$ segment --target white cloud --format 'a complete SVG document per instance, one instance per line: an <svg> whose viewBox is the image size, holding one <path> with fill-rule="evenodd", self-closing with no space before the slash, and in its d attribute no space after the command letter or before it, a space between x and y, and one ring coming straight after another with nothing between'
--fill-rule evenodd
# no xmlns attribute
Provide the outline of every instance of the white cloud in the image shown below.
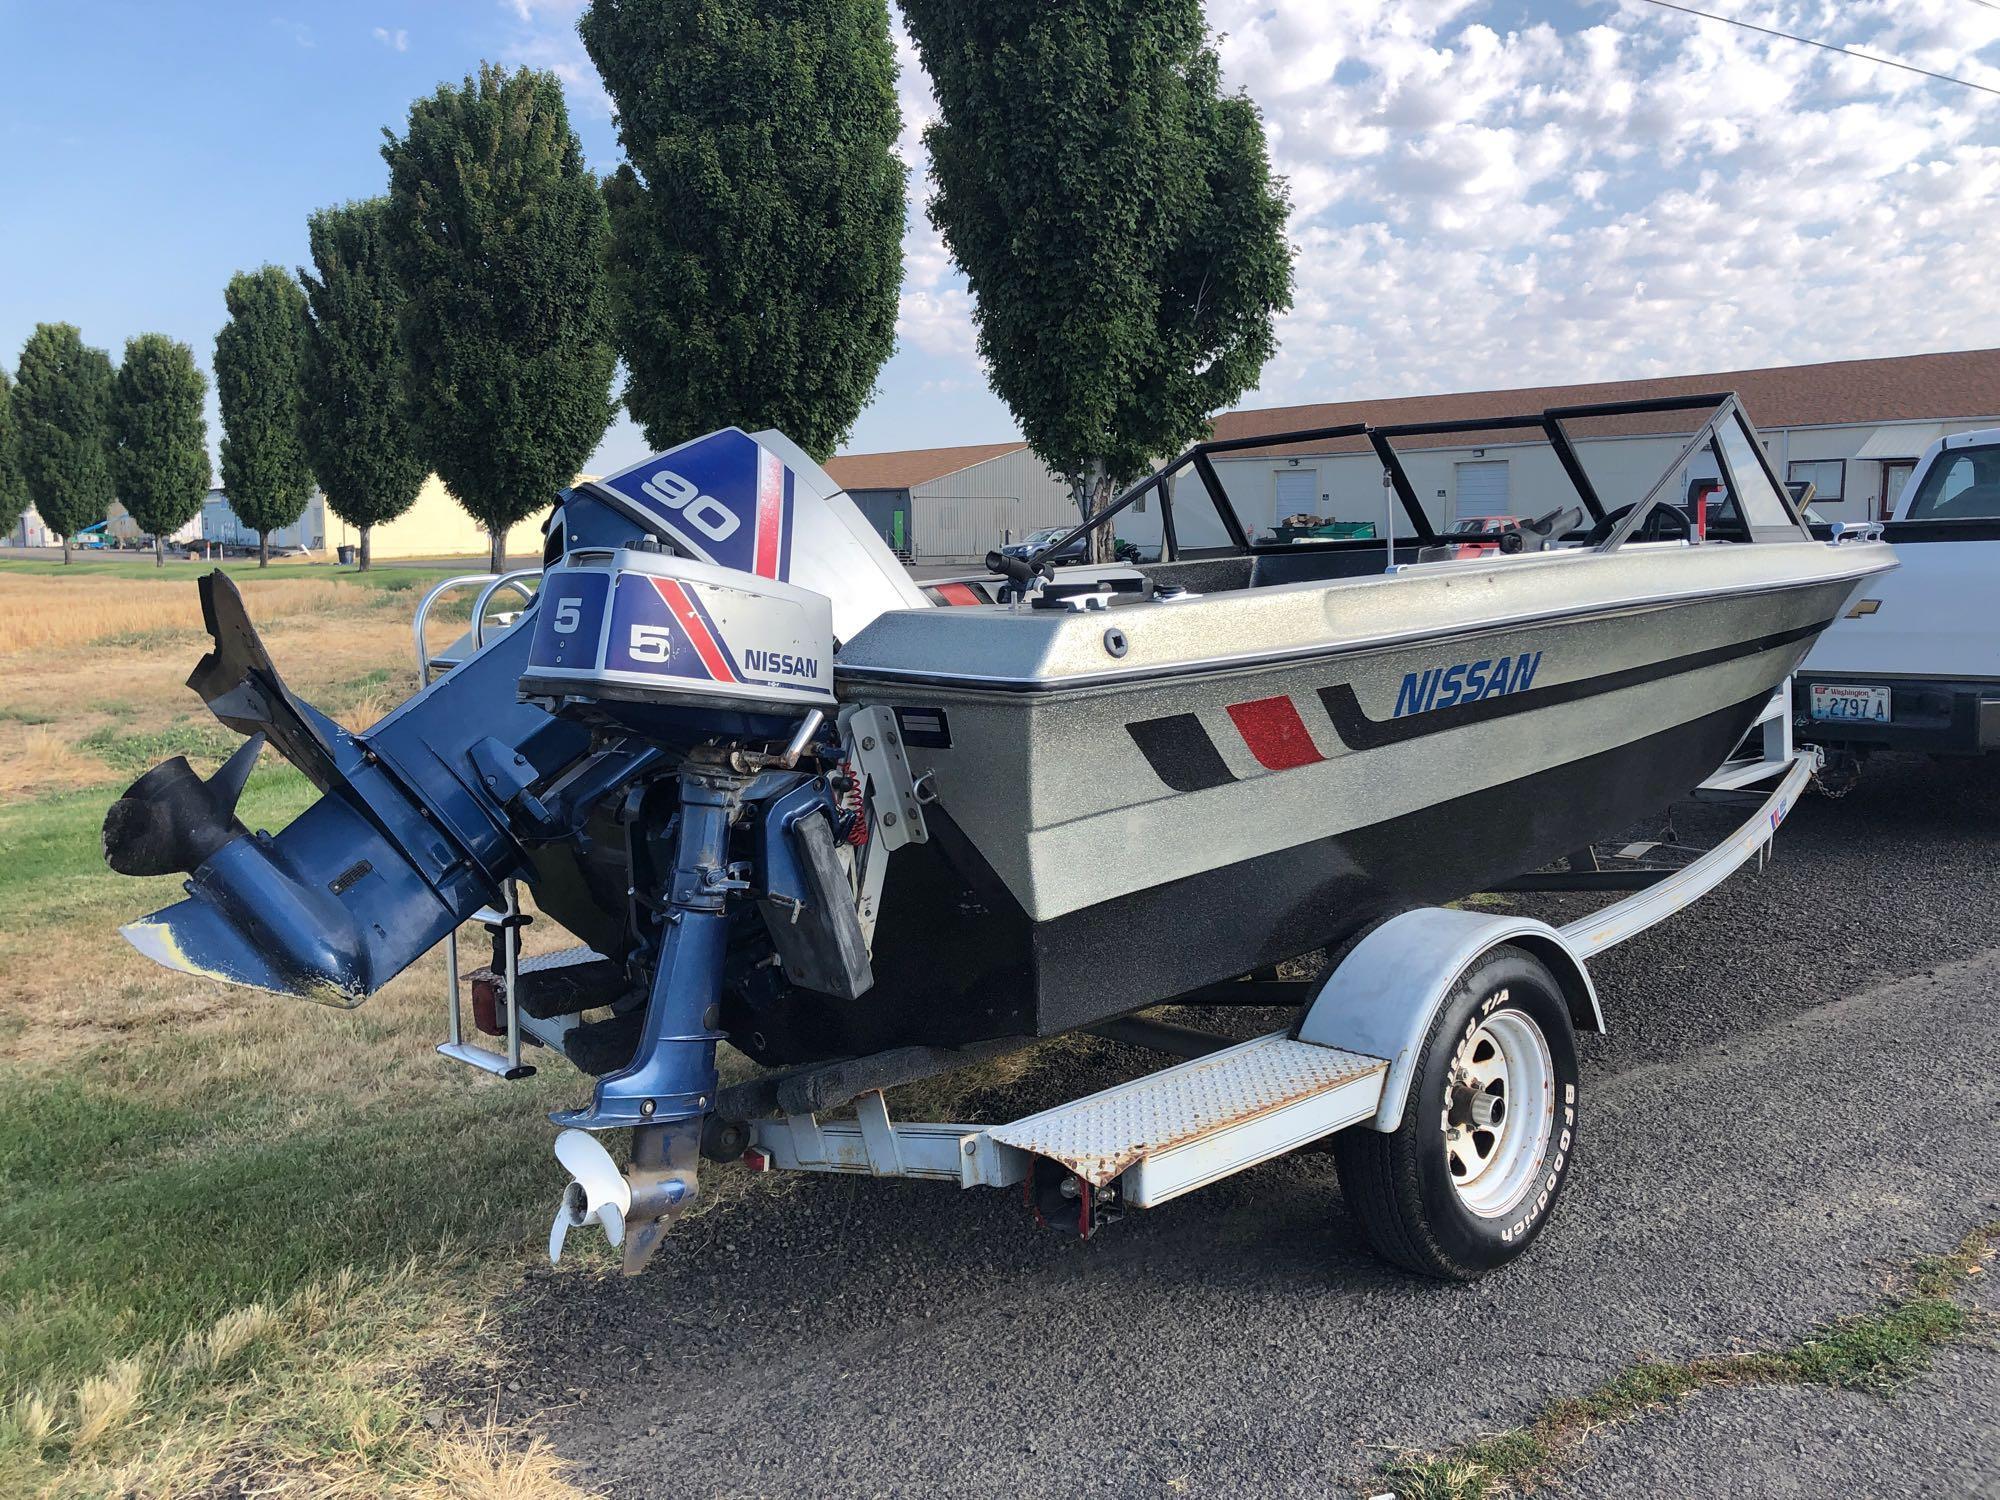
<svg viewBox="0 0 2000 1500"><path fill-rule="evenodd" d="M503 49L503 60L512 64L550 71L562 82L571 109L605 120L612 116L612 103L577 31L577 22L588 0L497 0L498 6L516 22L514 33Z"/></svg>
<svg viewBox="0 0 2000 1500"><path fill-rule="evenodd" d="M1334 0L1272 6L1269 0L1209 0L1226 76L1262 108L1276 168L1290 179L1297 305L1281 322L1282 349L1251 401L1271 403L1652 374L1921 350L1990 341L2000 322L2000 267L1988 248L1986 219L2000 189L2000 99L1628 0L1587 0L1595 24L1565 32L1523 16L1519 0ZM2000 87L2000 11L1957 0L1738 0L1730 14ZM898 23L904 154L915 169L899 334L911 347L975 367L967 293L920 209L927 188L919 130L936 108Z"/></svg>
<svg viewBox="0 0 2000 1500"><path fill-rule="evenodd" d="M372 34L375 40L397 52L407 52L409 44L409 34L407 30L399 28L394 30L380 26L373 28Z"/></svg>

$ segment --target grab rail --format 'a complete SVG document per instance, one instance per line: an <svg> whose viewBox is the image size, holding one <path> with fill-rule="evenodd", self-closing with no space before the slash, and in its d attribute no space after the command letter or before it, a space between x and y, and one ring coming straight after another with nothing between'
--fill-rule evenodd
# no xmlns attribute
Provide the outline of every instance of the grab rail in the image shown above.
<svg viewBox="0 0 2000 1500"><path fill-rule="evenodd" d="M511 587L527 603L533 603L535 591L528 587L525 580L541 576L539 567L502 573L482 573L458 575L442 580L427 591L417 607L413 621L413 635L420 687L429 686L433 667L438 664L428 651L426 633L429 615L436 602L448 592L473 585L485 585L474 605L472 630L475 650L484 645L484 613L494 594L504 587Z"/></svg>

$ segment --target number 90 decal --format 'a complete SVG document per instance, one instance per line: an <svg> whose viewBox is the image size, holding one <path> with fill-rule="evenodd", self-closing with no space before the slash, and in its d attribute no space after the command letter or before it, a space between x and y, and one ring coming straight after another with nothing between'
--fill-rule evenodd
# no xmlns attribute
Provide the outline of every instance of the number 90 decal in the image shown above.
<svg viewBox="0 0 2000 1500"><path fill-rule="evenodd" d="M700 492L697 486L680 475L668 470L661 470L643 483L640 488L650 497L680 514L688 524L715 543L725 541L741 527L741 518L715 497Z"/></svg>

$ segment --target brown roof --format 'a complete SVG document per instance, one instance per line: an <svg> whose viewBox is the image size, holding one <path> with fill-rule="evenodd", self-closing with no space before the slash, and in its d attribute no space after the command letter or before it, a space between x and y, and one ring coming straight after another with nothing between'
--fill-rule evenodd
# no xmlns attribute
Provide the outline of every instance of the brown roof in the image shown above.
<svg viewBox="0 0 2000 1500"><path fill-rule="evenodd" d="M1215 418L1214 437L1224 439L1361 422L1378 426L1536 413L1550 407L1735 391L1754 425L1764 428L2000 416L2000 348L1633 380L1332 403L1229 412ZM1705 413L1666 416L1603 418L1572 424L1573 435L1582 437L1693 430ZM1399 446L1461 445L1481 435L1461 434L1447 438L1397 441ZM1316 452L1365 447L1358 440L1312 444ZM1516 433L1516 441L1539 435Z"/></svg>
<svg viewBox="0 0 2000 1500"><path fill-rule="evenodd" d="M828 460L824 467L836 483L849 490L906 489L1018 451L1027 446L1021 439L1009 442L864 454L840 454Z"/></svg>

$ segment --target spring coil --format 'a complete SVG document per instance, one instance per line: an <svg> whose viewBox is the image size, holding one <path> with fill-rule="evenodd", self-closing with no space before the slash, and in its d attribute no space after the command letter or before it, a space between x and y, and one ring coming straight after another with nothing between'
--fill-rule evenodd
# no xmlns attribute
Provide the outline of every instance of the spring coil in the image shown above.
<svg viewBox="0 0 2000 1500"><path fill-rule="evenodd" d="M849 844L857 848L865 846L869 837L865 798L861 778L850 759L844 759L839 763L844 785L838 797L840 808L852 818L847 837Z"/></svg>

